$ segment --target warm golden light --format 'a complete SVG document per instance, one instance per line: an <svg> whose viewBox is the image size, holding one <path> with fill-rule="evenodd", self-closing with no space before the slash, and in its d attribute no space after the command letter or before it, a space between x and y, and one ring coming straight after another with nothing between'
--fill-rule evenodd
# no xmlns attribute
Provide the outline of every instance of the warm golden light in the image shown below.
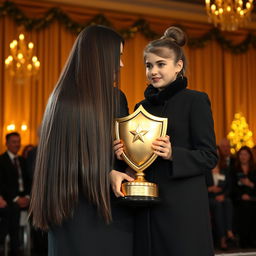
<svg viewBox="0 0 256 256"><path fill-rule="evenodd" d="M19 40L24 40L25 37L24 34L20 34L19 36Z"/></svg>
<svg viewBox="0 0 256 256"><path fill-rule="evenodd" d="M35 56L33 56L32 59L33 62L37 62L37 57Z"/></svg>
<svg viewBox="0 0 256 256"><path fill-rule="evenodd" d="M247 123L245 117L241 114L243 113L236 113L232 122L231 126L231 130L228 135L227 138L229 139L231 146L231 151L232 153L236 153L242 146L247 146L251 148L254 146L253 139L252 140L253 135L252 131L250 131Z"/></svg>
<svg viewBox="0 0 256 256"><path fill-rule="evenodd" d="M36 61L35 66L37 68L41 67L40 66L40 62L38 61Z"/></svg>
<svg viewBox="0 0 256 256"><path fill-rule="evenodd" d="M211 10L214 11L216 10L216 5L213 4L211 7Z"/></svg>
<svg viewBox="0 0 256 256"><path fill-rule="evenodd" d="M221 0L205 0L206 7L207 13L209 17L209 21L213 22L214 26L219 26L222 30L226 30L231 31L235 30L239 27L246 25L249 21L251 17L251 13L253 8L253 0L227 0L229 1Z"/></svg>
<svg viewBox="0 0 256 256"><path fill-rule="evenodd" d="M15 124L11 124L7 125L7 131L9 132L10 131L14 131L15 129Z"/></svg>
<svg viewBox="0 0 256 256"><path fill-rule="evenodd" d="M29 71L32 70L32 66L33 65L29 64L28 63L27 68Z"/></svg>
<svg viewBox="0 0 256 256"><path fill-rule="evenodd" d="M31 41L28 45L29 49L31 49L35 46L34 45Z"/></svg>
<svg viewBox="0 0 256 256"><path fill-rule="evenodd" d="M17 55L18 59L22 59L23 58L23 54L21 53L20 53Z"/></svg>
<svg viewBox="0 0 256 256"><path fill-rule="evenodd" d="M30 41L27 45L25 41L25 34L21 34L18 36L19 40L13 40L10 44L10 51L11 55L8 56L5 60L5 65L7 70L9 71L10 75L14 76L17 78L16 82L24 82L25 79L32 76L37 75L38 72L40 68L40 63L37 57L33 53L34 48L34 44Z"/></svg>
<svg viewBox="0 0 256 256"><path fill-rule="evenodd" d="M27 129L27 125L26 124L22 124L21 126L21 130L24 131L28 130Z"/></svg>

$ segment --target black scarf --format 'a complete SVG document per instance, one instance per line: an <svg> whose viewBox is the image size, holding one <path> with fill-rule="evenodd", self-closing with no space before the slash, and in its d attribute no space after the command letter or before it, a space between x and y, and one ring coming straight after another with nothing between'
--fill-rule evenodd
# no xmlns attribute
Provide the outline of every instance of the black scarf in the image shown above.
<svg viewBox="0 0 256 256"><path fill-rule="evenodd" d="M187 78L185 77L178 77L178 78L167 86L161 91L160 91L156 88L153 87L153 85L149 85L146 89L144 93L145 98L153 104L156 105L162 104L173 96L178 92L186 88L187 86Z"/></svg>

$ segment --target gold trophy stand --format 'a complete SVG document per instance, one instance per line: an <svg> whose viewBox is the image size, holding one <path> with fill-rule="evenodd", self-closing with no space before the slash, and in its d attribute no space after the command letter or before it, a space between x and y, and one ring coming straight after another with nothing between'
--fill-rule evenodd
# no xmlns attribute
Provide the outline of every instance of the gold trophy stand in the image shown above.
<svg viewBox="0 0 256 256"><path fill-rule="evenodd" d="M146 205L147 206L157 204L161 201L159 197L158 189L157 184L146 181L144 177L146 175L142 172L137 172L136 174L136 178L134 181L130 182L126 182L122 184L122 191L125 196L121 198L120 199L121 202L128 205L137 206L142 206Z"/></svg>

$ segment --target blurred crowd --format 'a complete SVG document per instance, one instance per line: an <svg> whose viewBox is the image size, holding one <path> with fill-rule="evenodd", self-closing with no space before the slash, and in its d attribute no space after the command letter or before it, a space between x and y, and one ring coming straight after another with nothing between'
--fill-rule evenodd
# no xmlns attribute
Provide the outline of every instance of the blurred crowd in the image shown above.
<svg viewBox="0 0 256 256"><path fill-rule="evenodd" d="M210 172L206 174L206 182L208 190L210 212L212 224L213 235L216 248L223 250L236 247L243 248L256 248L256 161L256 147L252 148L245 146L241 147L239 151L235 155L231 155L231 148L228 139L223 139L218 146L217 149L219 156L219 160L215 168ZM18 133L14 132L6 135L6 152L0 155L0 256L3 255L6 248L6 237L9 236L9 242L8 247L9 255L23 255L24 249L22 246L20 218L22 212L28 212L30 197L30 192L33 178L37 147L33 145L28 145L24 147L21 156L17 155L21 147L21 138ZM32 255L47 255L47 235L41 231L36 230L28 223L31 227L31 243Z"/></svg>
<svg viewBox="0 0 256 256"><path fill-rule="evenodd" d="M21 148L21 139L20 134L16 132L13 132L6 135L6 151L0 155L0 256L7 255L6 253L11 256L24 255L25 250L24 246L31 246L32 251L32 255L47 255L47 235L41 231L35 230L29 222L27 217L30 200L30 194L33 177L37 147L32 145L25 146L20 157L18 154ZM24 230L23 225L29 225L30 234L25 234L26 241L27 245L24 244Z"/></svg>
<svg viewBox="0 0 256 256"><path fill-rule="evenodd" d="M246 248L256 248L256 167L255 163L256 159L256 147L252 148L252 149L246 146L241 147L239 151L235 155L231 155L231 149L229 141L227 139L223 139L218 146L217 149L219 156L219 160L216 166L212 171L206 175L206 180L208 188L209 201L212 224L213 235L215 242L215 247L224 250L235 247Z"/></svg>

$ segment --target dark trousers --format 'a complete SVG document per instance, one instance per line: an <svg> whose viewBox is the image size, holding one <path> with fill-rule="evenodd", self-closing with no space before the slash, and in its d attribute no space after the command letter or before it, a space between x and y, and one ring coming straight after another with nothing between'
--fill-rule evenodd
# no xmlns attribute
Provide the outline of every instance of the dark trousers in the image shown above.
<svg viewBox="0 0 256 256"><path fill-rule="evenodd" d="M254 201L249 201L239 200L236 205L237 221L237 230L240 238L240 242L242 247L248 247L255 246L256 228L256 218L255 220L256 212L256 202Z"/></svg>
<svg viewBox="0 0 256 256"><path fill-rule="evenodd" d="M6 207L1 209L2 218L1 219L1 229L0 234L1 232L0 238L0 242L3 247L5 239L5 238L8 233L10 237L10 247L11 251L16 251L19 249L20 243L19 239L20 221L20 210L19 206L15 203L11 202ZM3 230L2 228L3 225Z"/></svg>
<svg viewBox="0 0 256 256"><path fill-rule="evenodd" d="M0 247L3 247L4 246L5 238L8 232L8 209L7 207L5 208L0 208Z"/></svg>
<svg viewBox="0 0 256 256"><path fill-rule="evenodd" d="M213 214L215 228L217 237L219 238L224 237L227 235L227 231L229 230L233 230L233 206L231 201L228 197L222 202L216 201L214 197L209 199L210 205L210 209L212 216Z"/></svg>

